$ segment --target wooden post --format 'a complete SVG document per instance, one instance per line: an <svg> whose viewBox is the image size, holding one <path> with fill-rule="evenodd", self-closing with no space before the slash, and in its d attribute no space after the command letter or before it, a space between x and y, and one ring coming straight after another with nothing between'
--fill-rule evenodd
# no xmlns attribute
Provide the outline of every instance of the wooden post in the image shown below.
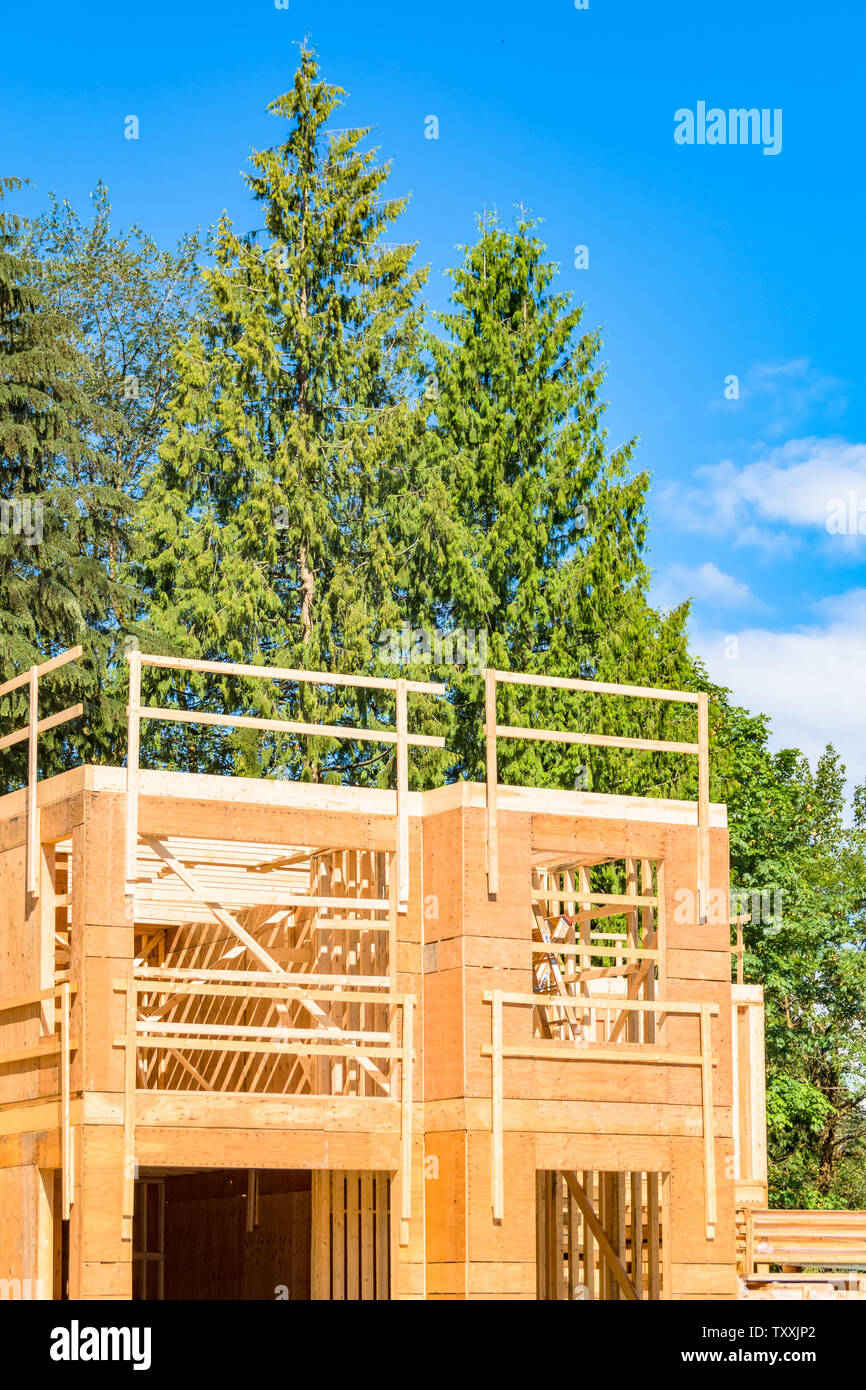
<svg viewBox="0 0 866 1390"><path fill-rule="evenodd" d="M125 1034L126 1040L124 1100L123 1135L124 1169L122 1222L123 1228L123 1238L131 1240L134 1212L135 1172L134 1136L135 1128L137 1046L137 988L134 980L130 979L126 986Z"/></svg>
<svg viewBox="0 0 866 1390"><path fill-rule="evenodd" d="M698 762L699 782L698 811L698 922L703 925L707 920L709 885L709 765L708 738L708 695L702 691L698 696L697 708L698 714Z"/></svg>
<svg viewBox="0 0 866 1390"><path fill-rule="evenodd" d="M67 980L61 985L60 1002L60 1072L62 1127L61 1181L62 1185L62 1219L69 1221L74 1189L73 1154L71 1138L70 1091L70 986Z"/></svg>
<svg viewBox="0 0 866 1390"><path fill-rule="evenodd" d="M632 1171L630 1176L631 1222L631 1249L632 1257L631 1278L637 1293L642 1297L643 1291L643 1175L640 1171Z"/></svg>
<svg viewBox="0 0 866 1390"><path fill-rule="evenodd" d="M647 1239L648 1251L647 1264L648 1286L647 1296L650 1301L660 1300L661 1292L660 1267L660 1238L661 1234L659 1177L657 1173L647 1173Z"/></svg>
<svg viewBox="0 0 866 1390"><path fill-rule="evenodd" d="M739 1003L734 999L731 1007L732 1029L732 1121L733 1143L733 1177L735 1181L744 1177L751 1177L751 1173L744 1173L741 1150L741 1115L740 1100L741 1084L739 1046Z"/></svg>
<svg viewBox="0 0 866 1390"><path fill-rule="evenodd" d="M491 1134L492 1156L492 1196L493 1218L494 1222L502 1222L504 1215L503 1109L503 1014L502 991L495 990L485 994L485 999L490 999L492 1012L491 1037L492 1084L491 1093L492 1121Z"/></svg>
<svg viewBox="0 0 866 1390"><path fill-rule="evenodd" d="M595 1244L590 1226L584 1217L582 1224L583 1237L582 1242L583 1278L586 1300L592 1300L596 1299L595 1274ZM583 1175L583 1184L590 1206L594 1201L595 1177L593 1171L585 1171Z"/></svg>
<svg viewBox="0 0 866 1390"><path fill-rule="evenodd" d="M129 670L128 739L126 805L126 897L134 897L137 875L138 809L139 779L141 684L141 653L134 649L127 656Z"/></svg>
<svg viewBox="0 0 866 1390"><path fill-rule="evenodd" d="M38 665L30 667L29 678L28 761L27 810L27 892L33 900L39 895L39 858L40 846L39 817L37 797L38 763Z"/></svg>
<svg viewBox="0 0 866 1390"><path fill-rule="evenodd" d="M403 1001L403 1044L401 1090L401 1217L399 1242L401 1246L409 1245L409 1226L412 1204L412 1105L413 1083L413 1017L414 995L405 995Z"/></svg>
<svg viewBox="0 0 866 1390"><path fill-rule="evenodd" d="M497 764L496 672L485 669L485 726L486 754L486 793L488 894L496 897L498 889Z"/></svg>
<svg viewBox="0 0 866 1390"><path fill-rule="evenodd" d="M328 1170L316 1169L312 1173L311 1283L311 1301L330 1301L331 1294L331 1175Z"/></svg>
<svg viewBox="0 0 866 1390"><path fill-rule="evenodd" d="M708 1240L714 1240L717 1216L716 1205L715 1149L711 1036L711 1005L702 1004L700 1010L700 1039L705 1183L706 1236Z"/></svg>
<svg viewBox="0 0 866 1390"><path fill-rule="evenodd" d="M397 735L396 756L397 841L398 897L398 913L405 914L408 910L409 888L409 837L408 814L408 787L407 700L405 679L399 678L396 682L396 731Z"/></svg>

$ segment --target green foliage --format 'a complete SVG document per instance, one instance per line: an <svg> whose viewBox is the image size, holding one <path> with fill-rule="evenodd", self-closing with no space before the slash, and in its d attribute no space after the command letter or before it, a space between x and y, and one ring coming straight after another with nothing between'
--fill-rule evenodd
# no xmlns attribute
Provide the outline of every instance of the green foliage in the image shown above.
<svg viewBox="0 0 866 1390"><path fill-rule="evenodd" d="M845 825L844 772L837 754L829 747L813 771L797 751L768 752L766 720L720 702L723 713L719 735L719 790L727 801L731 831L731 889L754 918L744 929L745 978L764 984L766 1009L767 1105L772 1201L787 1206L857 1205L864 1197L862 1166L866 1153L866 846L863 787L856 794L854 823Z"/></svg>
<svg viewBox="0 0 866 1390"><path fill-rule="evenodd" d="M94 755L93 729L102 725L104 701L96 674L104 663L121 588L111 574L108 560L121 544L127 508L124 497L107 476L100 436L110 425L110 413L92 392L89 368L77 326L57 305L51 293L50 276L27 249L27 228L20 216L0 212L0 496L4 521L0 531L0 670L21 669L80 641L86 646L88 662L64 668L51 678L51 707L57 709L82 699L86 704L86 720L42 741L42 771L57 771L68 765L75 749ZM24 776L25 751L19 746L0 754L0 772L4 785L13 785ZM19 728L26 719L26 701L17 693L3 701L0 716L4 729ZM0 181L0 196L20 187L19 179Z"/></svg>
<svg viewBox="0 0 866 1390"><path fill-rule="evenodd" d="M223 216L214 242L215 265L204 274L204 325L177 350L177 382L158 465L148 477L137 572L151 599L148 643L185 654L338 672L369 670L381 628L397 624L400 554L391 537L420 524L428 504L413 476L421 437L411 395L419 366L420 312L415 300L426 273L410 268L414 247L383 240L406 200L383 197L388 172L363 145L366 129L327 132L326 123L340 103L341 90L320 80L314 54L304 48L293 88L268 108L289 126L282 144L252 155L253 173L246 178L265 223L261 232L241 238ZM263 764L316 777L341 763L343 753L333 740L315 739L296 749L274 741L260 754L250 740L195 737L204 765L226 761L252 775ZM375 702L306 687L277 692L236 682L219 686L219 705L355 723ZM194 680L178 694L193 707L206 707L213 694L207 682ZM366 752L354 769L386 776L386 758Z"/></svg>
<svg viewBox="0 0 866 1390"><path fill-rule="evenodd" d="M630 472L635 439L610 452L602 423L604 368L598 361L599 333L581 330L582 310L552 288L556 273L532 220L522 215L511 232L489 217L480 223L478 238L455 271L451 311L440 318L448 338L429 342L433 360L431 426L452 515L462 529L462 572L439 571L431 598L447 630L468 629L483 633L490 667L656 686L692 685L695 678L686 650L682 609L663 619L647 603L645 498L649 476ZM502 745L501 778L543 786L583 785L599 791L655 786L667 794L694 770L650 754L626 755L538 742L513 742ZM500 693L499 722L675 738L684 708L505 686ZM456 745L461 773L476 778L483 768L481 682L469 672L450 672L458 685Z"/></svg>
<svg viewBox="0 0 866 1390"><path fill-rule="evenodd" d="M142 597L128 581L132 520L140 494L143 471L154 459L173 385L172 354L179 336L188 333L194 321L199 278L196 260L201 247L196 237L185 237L175 252L162 251L138 225L126 232L111 233L111 202L101 181L92 196L92 221L83 223L69 203L51 195L47 212L21 228L21 264L29 266L28 282L36 287L59 320L75 326L75 370L82 396L88 401L86 485L91 499L111 500L113 524L103 529L97 554L109 581L98 643L90 655L97 661L99 700L91 705L87 756L122 762L126 740L124 643L141 616Z"/></svg>

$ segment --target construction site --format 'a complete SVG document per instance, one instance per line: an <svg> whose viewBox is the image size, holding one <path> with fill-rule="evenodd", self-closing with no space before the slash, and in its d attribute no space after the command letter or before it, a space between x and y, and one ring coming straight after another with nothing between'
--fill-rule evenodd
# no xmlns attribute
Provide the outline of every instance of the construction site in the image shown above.
<svg viewBox="0 0 866 1390"><path fill-rule="evenodd" d="M410 732L414 696L448 698L445 686L430 682L317 673L130 653L126 765L84 765L39 778L40 736L81 715L81 706L51 713L51 671L82 656L77 647L4 681L0 692L29 694L29 721L0 742L28 744L28 784L0 797L0 1279L11 1296L77 1300L616 1300L861 1299L866 1297L866 1212L773 1210L768 1206L763 987L742 981L742 921L730 919L727 808L711 802L706 694L485 670L486 780L409 791L412 749L444 746L438 737ZM141 726L155 720L393 744L397 776L394 790L141 767ZM332 727L144 705L141 669L162 667L286 683L372 687L394 698L391 728ZM684 754L697 762L697 801L503 785L497 778L498 748L513 738ZM685 743L498 724L497 693L505 683L692 705L696 735Z"/></svg>

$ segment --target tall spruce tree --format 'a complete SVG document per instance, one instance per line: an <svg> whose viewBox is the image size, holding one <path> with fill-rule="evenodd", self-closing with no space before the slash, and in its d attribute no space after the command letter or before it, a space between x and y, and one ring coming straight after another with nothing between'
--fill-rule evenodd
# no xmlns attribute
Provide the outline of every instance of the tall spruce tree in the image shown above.
<svg viewBox="0 0 866 1390"><path fill-rule="evenodd" d="M552 288L555 273L532 220L522 214L511 231L489 215L453 275L452 311L439 316L448 339L431 341L435 398L430 424L441 452L439 465L463 532L476 582L447 585L440 607L448 628L480 630L487 644L487 665L511 670L660 686L692 685L696 676L687 656L684 629L685 607L663 618L647 602L645 498L649 476L629 472L635 439L609 452L602 425L604 368L598 361L599 333L581 331L582 310ZM652 786L670 796L689 778L690 768L650 753L621 755L553 744L502 742L502 778L539 785L585 785L600 791ZM500 722L664 737L681 722L682 709L507 686L500 691ZM479 679L465 672L459 676L459 750L465 774L478 777L483 768Z"/></svg>
<svg viewBox="0 0 866 1390"><path fill-rule="evenodd" d="M86 646L88 661L63 668L51 678L51 698L58 708L83 699L87 718L39 741L43 771L58 771L68 765L73 748L93 757L109 720L98 677L111 644L112 613L121 589L108 575L105 557L120 544L126 512L124 495L104 481L104 463L95 440L105 422L103 410L93 400L89 369L76 325L57 308L43 287L46 275L25 249L26 225L18 215L0 212L0 582L0 673L5 677L78 642ZM8 786L24 775L26 752L14 747L0 755L0 778ZM26 705L17 693L2 702L0 719L7 728L20 726ZM0 180L0 197L21 186L17 178Z"/></svg>
<svg viewBox="0 0 866 1390"><path fill-rule="evenodd" d="M175 363L178 381L159 462L146 489L139 571L152 603L150 641L190 655L340 672L368 670L377 653L380 631L398 623L401 559L388 518L403 535L422 520L425 503L417 477L420 438L413 400L421 326L417 295L427 273L411 266L414 248L384 239L407 200L384 196L389 167L376 163L376 151L362 148L367 129L328 131L327 124L344 93L320 79L315 54L305 45L293 87L268 108L289 126L281 144L252 154L248 185L261 212L262 229L241 237L224 215L215 238L215 265L205 273L204 328L181 346ZM345 689L329 696L306 685L277 699L271 690L192 681L179 695L194 707L215 695L219 704L271 713L277 706L331 722L365 716L364 702ZM266 764L300 766L305 776L340 775L344 756L333 742L317 740L293 751L282 741L265 748ZM239 736L226 745L195 736L204 762L225 758L251 774L259 767L259 741ZM367 752L361 762L370 775L384 775L388 758Z"/></svg>

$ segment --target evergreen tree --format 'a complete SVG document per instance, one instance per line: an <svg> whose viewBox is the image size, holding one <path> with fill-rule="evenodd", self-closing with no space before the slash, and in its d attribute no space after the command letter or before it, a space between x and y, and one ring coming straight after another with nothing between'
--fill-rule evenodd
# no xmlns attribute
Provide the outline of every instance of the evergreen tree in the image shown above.
<svg viewBox="0 0 866 1390"><path fill-rule="evenodd" d="M796 1207L837 1206L862 1207L866 1198L863 1163L866 1151L866 787L855 791L853 822L845 823L844 771L833 748L828 748L813 771L798 750L768 751L767 720L731 706L722 690L716 704L721 713L717 767L724 780L712 792L727 801L731 841L731 883L736 907L753 918L744 928L746 979L764 984L771 1204Z"/></svg>
<svg viewBox="0 0 866 1390"><path fill-rule="evenodd" d="M104 482L103 461L94 439L106 418L89 393L88 369L75 324L58 310L42 286L45 279L41 266L26 254L23 241L27 228L19 216L0 212L0 575L0 669L5 677L80 641L87 647L88 662L63 668L52 678L52 700L57 708L84 699L88 719L40 740L40 760L45 772L68 767L71 749L78 748L92 757L108 718L99 690L98 667L104 664L112 627L111 611L121 592L105 570L105 559L122 534L125 506L123 495ZM11 785L24 774L26 753L20 747L3 753L0 768L4 784ZM6 728L21 726L27 703L17 693L3 701L0 717ZM17 178L0 181L0 196L21 187Z"/></svg>
<svg viewBox="0 0 866 1390"><path fill-rule="evenodd" d="M635 684L692 687L696 678L685 651L684 608L662 618L647 603L645 496L649 477L629 472L635 439L609 452L601 423L604 368L597 360L601 344L598 332L581 332L582 310L552 288L555 271L530 219L522 215L510 232L492 216L481 221L479 237L453 275L452 311L440 317L449 337L431 343L435 397L430 422L441 451L440 467L455 516L461 521L474 580L440 584L440 611L448 628L482 632L490 667ZM539 785L585 785L601 791L653 785L669 796L695 773L681 762L648 754L619 754L539 742L501 743L501 778ZM673 738L683 718L682 708L506 686L500 691L499 722ZM483 772L479 679L464 673L459 679L459 749L462 771L474 778Z"/></svg>
<svg viewBox="0 0 866 1390"><path fill-rule="evenodd" d="M419 359L420 312L415 299L427 273L410 267L414 248L383 239L407 200L383 196L389 168L376 163L376 151L362 149L368 130L327 131L326 125L344 93L320 79L314 52L304 46L292 89L268 108L289 125L282 144L253 154L248 184L261 211L263 230L242 238L224 215L215 238L215 264L204 275L204 326L180 348L176 361L177 384L158 466L150 477L142 528L140 572L153 604L151 641L190 655L341 672L370 669L382 628L397 625L400 557L392 542L389 516L397 531L419 521L425 505L417 481L419 433L412 400ZM217 704L266 712L300 710L303 717L352 722L368 713L351 691L291 690L276 702L265 688L247 689L235 682L219 686ZM306 776L319 776L323 765L339 770L344 756L335 743L317 739L292 753L282 741L266 750L266 761L302 765ZM252 773L258 766L258 741L238 737L228 744L228 758ZM199 680L178 694L193 705L210 700L208 683ZM225 756L226 743L196 738L206 762ZM367 749L361 763L384 776L387 759Z"/></svg>
<svg viewBox="0 0 866 1390"><path fill-rule="evenodd" d="M81 351L88 361L88 394L101 410L98 455L105 471L102 481L134 501L139 497L143 472L154 460L173 388L172 359L177 340L188 335L194 325L199 282L198 257L201 247L196 236L183 237L175 251L165 251L137 224L124 233L111 231L111 204L106 186L100 181L91 197L92 211L90 223L83 221L67 201L51 194L49 209L27 226L23 250L41 266L41 287L59 311L67 315L81 331ZM108 555L109 576L118 580L126 555L125 551ZM128 612L116 615L120 625L136 616Z"/></svg>

